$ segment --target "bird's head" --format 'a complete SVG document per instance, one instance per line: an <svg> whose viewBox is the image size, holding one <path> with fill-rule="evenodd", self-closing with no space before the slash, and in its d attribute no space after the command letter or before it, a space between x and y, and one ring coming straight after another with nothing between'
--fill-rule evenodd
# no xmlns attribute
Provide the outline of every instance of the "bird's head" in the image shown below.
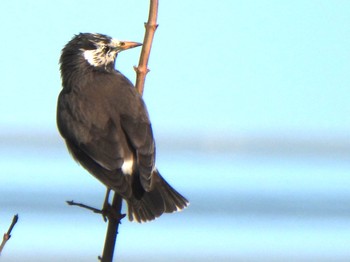
<svg viewBox="0 0 350 262"><path fill-rule="evenodd" d="M115 61L118 53L122 51L142 45L143 44L135 42L127 41L122 41L114 39L106 35L100 34L85 33L81 33L75 36L74 36L72 40L66 45L62 51L61 61L61 68L66 64L71 64L78 63L81 65L79 62L84 60L91 66L96 69L109 71L114 69ZM69 61L74 60L76 61Z"/></svg>

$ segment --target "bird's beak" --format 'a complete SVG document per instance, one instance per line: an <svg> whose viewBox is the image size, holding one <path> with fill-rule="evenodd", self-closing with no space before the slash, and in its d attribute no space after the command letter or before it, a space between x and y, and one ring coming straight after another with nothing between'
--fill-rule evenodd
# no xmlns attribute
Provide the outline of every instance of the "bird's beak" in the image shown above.
<svg viewBox="0 0 350 262"><path fill-rule="evenodd" d="M122 51L136 47L141 46L142 44L142 43L127 41L120 41L119 45L119 49Z"/></svg>

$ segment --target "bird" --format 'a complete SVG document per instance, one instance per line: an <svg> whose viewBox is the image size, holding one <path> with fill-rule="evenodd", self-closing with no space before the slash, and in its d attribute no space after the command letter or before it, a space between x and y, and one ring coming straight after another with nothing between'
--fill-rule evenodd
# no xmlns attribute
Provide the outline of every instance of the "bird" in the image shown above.
<svg viewBox="0 0 350 262"><path fill-rule="evenodd" d="M59 94L57 105L57 123L58 129L72 157L91 174L106 186L107 190L112 190L126 201L128 208L128 220L141 223L151 221L165 213L171 213L182 210L189 205L189 201L172 187L161 175L156 166L156 147L149 115L144 101L130 80L115 68L116 58L120 52L143 45L137 42L127 41L121 41L104 34L92 33L78 33L63 47L59 61L62 84L62 89Z"/></svg>

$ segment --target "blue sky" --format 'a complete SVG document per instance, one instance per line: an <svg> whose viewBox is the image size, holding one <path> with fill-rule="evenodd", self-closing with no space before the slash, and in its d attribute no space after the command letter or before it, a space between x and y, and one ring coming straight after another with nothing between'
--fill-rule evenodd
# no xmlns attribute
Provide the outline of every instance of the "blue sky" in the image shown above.
<svg viewBox="0 0 350 262"><path fill-rule="evenodd" d="M181 130L206 133L265 132L335 133L346 134L350 129L350 94L349 89L350 47L350 1L240 1L224 0L214 4L193 1L161 1L159 11L159 28L155 36L149 67L152 71L147 76L145 98L156 133L177 132ZM76 32L101 32L120 39L142 41L144 32L143 22L147 20L148 10L148 1L104 1L102 6L95 1L34 1L16 0L0 2L2 40L0 45L2 55L0 87L2 95L0 125L3 133L15 131L21 132L56 132L55 117L56 99L61 87L58 65L60 51ZM138 63L139 48L122 53L118 58L117 67L134 82L135 76L132 66Z"/></svg>
<svg viewBox="0 0 350 262"><path fill-rule="evenodd" d="M327 0L272 0L246 1L222 0L218 1L180 0L174 1L160 0L158 27L154 40L144 96L150 114L157 143L157 164L165 178L191 201L191 207L180 214L162 217L159 221L141 226L124 221L117 249L119 259L136 262L146 253L151 261L162 260L152 252L157 248L181 261L217 261L218 252L224 257L219 261L245 260L253 255L251 261L287 261L296 257L296 261L349 261L349 191L350 87L350 1ZM100 217L65 205L64 201L72 199L99 207L103 200L105 188L71 159L56 129L56 101L61 88L58 60L63 46L78 32L101 32L123 40L142 41L144 34L143 24L148 18L148 1L135 0L121 1L66 0L62 1L30 0L0 1L1 56L0 149L1 182L0 189L7 197L1 199L0 228L5 229L15 213L20 213L20 222L5 250L5 259L35 261L49 257L61 261L84 256L88 262L102 249L105 227ZM140 49L133 49L118 55L117 68L134 81L133 66L138 63ZM75 243L81 243L81 249L74 248ZM140 252L133 252L135 245L139 247ZM28 241L34 244L28 252Z"/></svg>

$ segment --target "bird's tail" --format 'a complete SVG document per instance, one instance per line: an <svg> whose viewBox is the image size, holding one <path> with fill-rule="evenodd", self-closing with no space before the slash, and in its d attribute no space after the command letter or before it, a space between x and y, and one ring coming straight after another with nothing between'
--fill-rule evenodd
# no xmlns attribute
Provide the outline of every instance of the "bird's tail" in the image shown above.
<svg viewBox="0 0 350 262"><path fill-rule="evenodd" d="M152 190L148 192L144 191L138 178L134 179L133 186L133 197L127 201L128 203L128 216L130 221L134 220L141 223L153 220L158 217L164 213L172 213L176 211L179 211L188 206L189 204L188 200L180 194L166 182L164 178L156 170L153 174L152 180L154 178L154 186Z"/></svg>

